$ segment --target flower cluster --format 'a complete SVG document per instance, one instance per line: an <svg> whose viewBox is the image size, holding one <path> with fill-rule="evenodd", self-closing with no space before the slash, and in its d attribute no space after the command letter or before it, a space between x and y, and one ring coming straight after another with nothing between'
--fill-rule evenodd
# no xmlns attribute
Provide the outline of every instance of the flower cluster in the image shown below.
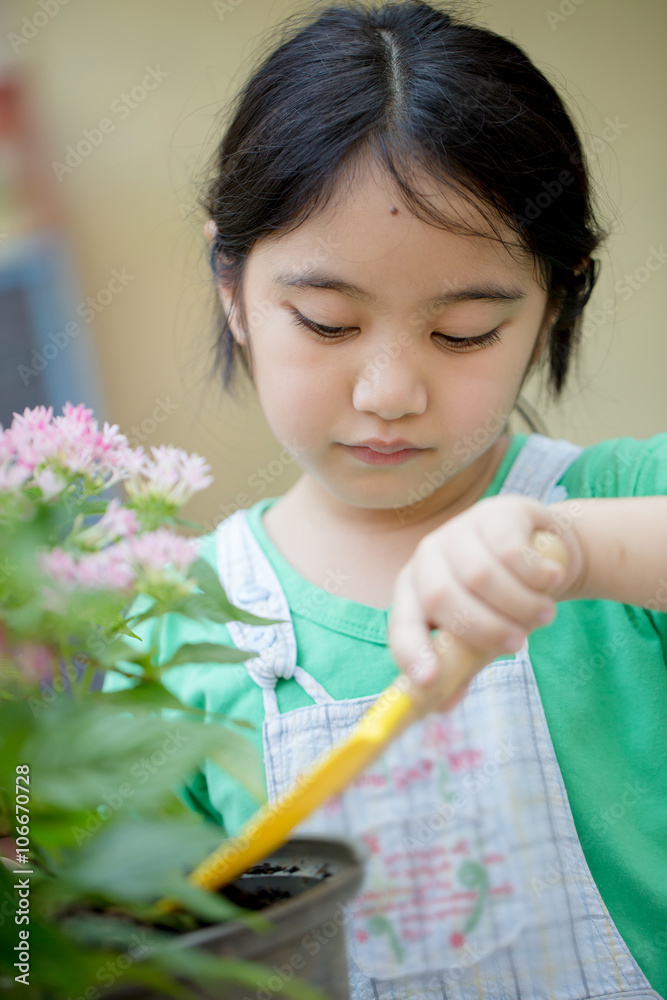
<svg viewBox="0 0 667 1000"><path fill-rule="evenodd" d="M138 456L129 472L125 487L128 494L135 502L149 500L156 498L175 508L182 506L192 494L207 487L213 480L208 473L210 468L203 458L195 453L189 454L182 450L171 446L150 447L153 454L152 460L142 456Z"/></svg>
<svg viewBox="0 0 667 1000"><path fill-rule="evenodd" d="M74 501L66 535L37 552L37 567L66 592L109 590L128 593L174 583L173 571L184 576L197 556L195 541L174 533L163 525L174 522L174 514L193 494L211 484L210 468L202 457L171 446L152 447L152 457L148 457L141 446L132 449L116 425L105 423L101 432L89 408L67 402L61 416L54 417L52 407L25 408L23 415L16 413L10 428L0 430L0 497L32 497L27 520L36 518L38 504L49 505L52 500ZM82 497L96 495L121 480L129 498L125 505L115 497L100 504L105 510L94 524L84 525L85 509L76 506ZM64 608L63 597L48 585L43 594L46 608ZM11 507L5 507L4 530L12 533Z"/></svg>
<svg viewBox="0 0 667 1000"><path fill-rule="evenodd" d="M173 566L179 573L185 574L197 557L196 540L176 535L165 528L131 535L98 551L83 553L77 558L70 552L58 547L38 553L39 568L68 590L77 589L95 590L108 589L124 591L140 583L142 577L157 579L164 577L169 565Z"/></svg>
<svg viewBox="0 0 667 1000"><path fill-rule="evenodd" d="M60 416L53 417L53 407L38 406L33 409L26 408L22 414L15 413L11 426L6 429L0 428L0 491L13 491L28 486L38 486L46 500L60 494L76 479L80 477L99 486L110 486L127 476L140 457L129 445L126 437L118 432L118 426L105 423L101 432L91 410L81 404L74 406L67 401Z"/></svg>

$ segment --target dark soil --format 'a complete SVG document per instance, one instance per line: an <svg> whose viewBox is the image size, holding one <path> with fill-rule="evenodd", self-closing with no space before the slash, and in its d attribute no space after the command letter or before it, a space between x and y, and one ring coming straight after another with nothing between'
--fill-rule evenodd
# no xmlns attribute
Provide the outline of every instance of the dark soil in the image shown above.
<svg viewBox="0 0 667 1000"><path fill-rule="evenodd" d="M301 870L298 865L286 866L263 862L252 867L238 879L219 890L224 896L237 905L253 910L261 910L279 901L291 898L332 874L325 863L312 875L302 877L299 885L293 878L289 880L289 888L278 883L285 881L283 876L297 873ZM274 884L266 884L266 880L260 877L278 875ZM269 883L274 881L268 879Z"/></svg>
<svg viewBox="0 0 667 1000"><path fill-rule="evenodd" d="M294 865L288 866L263 862L250 869L233 882L223 887L217 891L234 904L249 910L260 911L278 902L290 899L332 875L327 863L322 864L315 872L310 871L299 878L300 866ZM143 922L133 917L119 907L80 904L74 903L59 913L59 917L85 916L86 912L115 917L120 917L126 921L144 926ZM210 926L210 922L191 913L183 918L192 925L189 929ZM159 930L174 931L175 927L167 921L163 922L158 919L152 926Z"/></svg>

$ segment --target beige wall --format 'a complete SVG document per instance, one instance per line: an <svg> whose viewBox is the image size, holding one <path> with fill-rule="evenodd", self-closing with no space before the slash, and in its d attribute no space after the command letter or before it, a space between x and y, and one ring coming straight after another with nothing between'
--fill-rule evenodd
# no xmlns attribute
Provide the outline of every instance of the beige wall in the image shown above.
<svg viewBox="0 0 667 1000"><path fill-rule="evenodd" d="M67 215L83 295L95 295L109 283L112 270L124 270L134 278L96 318L89 331L100 366L109 419L146 446L167 442L204 454L214 466L216 483L189 506L190 517L215 523L239 501L246 505L265 495L247 481L259 469L267 469L270 495L283 493L299 475L296 467L277 461L280 448L267 427L251 391L244 406L235 405L206 383L213 298L200 218L187 214L196 192L189 181L216 141L215 114L244 78L257 44L267 45L271 26L298 6L288 0L229 0L221 17L210 0L71 0L19 51L42 89L54 160L107 116L115 127L81 164L55 184ZM667 4L662 0L504 0L475 5L479 21L517 41L566 95L569 104L588 135L585 148L594 148L603 217L611 221L615 232L602 255L604 269L588 310L598 310L591 335L586 336L579 375L572 378L558 407L546 410L538 380L525 392L554 434L585 444L624 434L642 437L667 429L664 376L667 371L667 265L658 269L624 301L615 286L643 266L652 249L667 242L667 203L662 170L667 158L667 130L665 122ZM124 120L110 110L115 99L142 81L148 66L168 74ZM7 31L16 31L41 8L36 0L10 1Z"/></svg>

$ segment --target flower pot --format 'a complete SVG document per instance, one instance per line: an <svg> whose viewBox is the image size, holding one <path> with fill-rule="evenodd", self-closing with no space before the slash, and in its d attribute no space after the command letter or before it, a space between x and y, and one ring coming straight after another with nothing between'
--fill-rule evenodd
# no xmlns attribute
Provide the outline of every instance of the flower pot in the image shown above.
<svg viewBox="0 0 667 1000"><path fill-rule="evenodd" d="M366 850L361 842L345 839L295 836L260 863L221 890L235 902L247 908L260 909L273 926L270 931L258 933L235 921L201 928L178 936L173 947L200 947L220 956L232 956L260 963L275 973L269 989L250 987L227 981L204 992L194 987L201 997L229 1000L263 1000L284 997L281 986L297 977L318 988L333 1000L349 1000L343 905L358 892L363 879ZM133 986L123 989L121 982L107 996L107 1000L164 1000L165 995L143 987Z"/></svg>

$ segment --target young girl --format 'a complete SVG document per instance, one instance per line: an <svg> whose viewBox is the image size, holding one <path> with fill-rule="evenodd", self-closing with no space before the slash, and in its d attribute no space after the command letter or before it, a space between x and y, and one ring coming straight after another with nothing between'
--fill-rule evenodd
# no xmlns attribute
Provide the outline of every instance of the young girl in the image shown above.
<svg viewBox="0 0 667 1000"><path fill-rule="evenodd" d="M238 361L250 376L272 432L304 474L283 496L266 497L226 518L200 544L234 605L279 621L274 626L200 625L172 614L161 634L165 657L183 642L218 640L259 655L229 666L192 664L171 669L164 680L185 703L250 722L274 799L312 759L349 733L378 694L403 670L414 673L433 710L396 740L373 766L298 829L363 838L370 849L366 882L345 916L353 999L667 997L667 432L640 441L627 436L585 448L538 434L510 434L506 424L533 366L546 365L553 395L560 395L580 336L581 315L598 275L594 253L606 235L595 221L584 157L574 126L552 86L516 44L418 0L371 6L352 0L318 10L291 25L242 89L216 155L216 171L203 200L222 315L216 355L229 390ZM234 835L258 806L237 780L210 764L187 786L188 801ZM454 700L441 694L453 637L476 650L486 665ZM552 528L568 549L567 571L529 553L534 530Z"/></svg>

